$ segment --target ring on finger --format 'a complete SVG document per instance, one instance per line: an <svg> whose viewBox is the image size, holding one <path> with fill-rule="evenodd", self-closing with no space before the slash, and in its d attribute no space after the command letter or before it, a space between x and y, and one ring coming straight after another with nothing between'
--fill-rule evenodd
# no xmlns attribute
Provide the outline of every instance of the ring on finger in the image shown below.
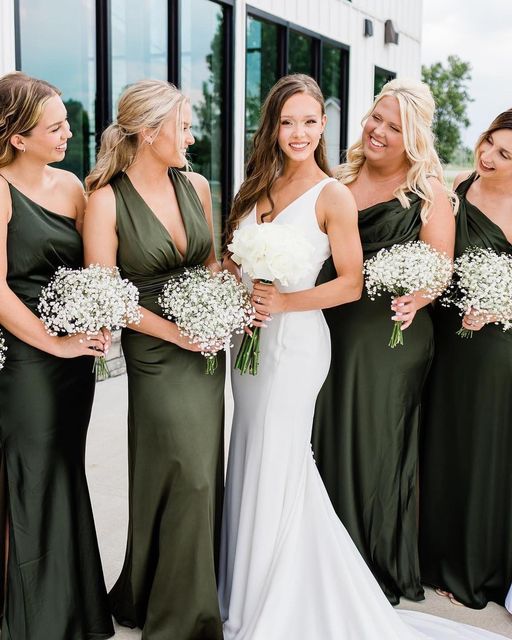
<svg viewBox="0 0 512 640"><path fill-rule="evenodd" d="M258 295L255 299L256 303L259 304L261 303L261 297L259 296Z"/></svg>

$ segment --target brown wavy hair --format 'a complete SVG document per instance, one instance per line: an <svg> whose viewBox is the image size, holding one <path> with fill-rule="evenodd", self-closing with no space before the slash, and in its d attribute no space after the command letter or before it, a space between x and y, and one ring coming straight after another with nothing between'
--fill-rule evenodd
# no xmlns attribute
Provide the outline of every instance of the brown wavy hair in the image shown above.
<svg viewBox="0 0 512 640"><path fill-rule="evenodd" d="M60 90L46 81L37 79L20 72L13 72L0 77L0 167L5 167L12 162L19 151L11 144L10 140L13 135L29 136L31 131L39 122L45 105L50 98L61 94Z"/></svg>
<svg viewBox="0 0 512 640"><path fill-rule="evenodd" d="M506 129L512 130L512 108L511 108L501 113L494 119L490 125L479 137L476 143L475 148L475 163L476 159L477 152L481 144L486 138L490 136L495 132L499 130Z"/></svg>
<svg viewBox="0 0 512 640"><path fill-rule="evenodd" d="M241 219L246 216L261 197L265 194L271 205L271 209L263 215L270 215L275 207L271 194L272 188L277 178L281 175L284 165L284 155L278 144L278 137L280 125L280 116L284 105L289 98L298 93L310 95L320 104L322 115L325 115L325 105L322 93L316 81L309 76L302 74L292 74L283 77L272 87L263 104L261 111L260 123L253 139L252 149L246 169L246 177L234 199L230 214L227 223L225 244L230 243L234 231L238 226ZM316 162L320 169L328 175L332 175L327 160L326 146L323 135L314 153Z"/></svg>

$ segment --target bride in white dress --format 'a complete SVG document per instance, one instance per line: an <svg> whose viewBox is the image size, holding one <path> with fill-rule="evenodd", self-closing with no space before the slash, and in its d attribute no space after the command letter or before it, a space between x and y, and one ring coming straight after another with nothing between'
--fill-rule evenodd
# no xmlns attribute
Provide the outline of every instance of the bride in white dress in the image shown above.
<svg viewBox="0 0 512 640"><path fill-rule="evenodd" d="M229 456L222 534L219 593L225 640L409 640L490 639L502 636L417 612L395 611L388 602L335 513L314 463L310 442L315 400L329 369L330 339L321 309L358 299L362 288L362 255L357 228L357 209L349 190L330 177L322 135L326 122L322 95L315 81L305 75L283 77L271 91L263 107L260 127L255 137L254 150L247 169L248 176L234 202L228 233L240 226L264 223L298 225L317 250L312 274L292 288L255 283L252 298L262 325L260 366L257 376L232 374L235 405ZM315 288L319 270L331 253L339 278Z"/></svg>

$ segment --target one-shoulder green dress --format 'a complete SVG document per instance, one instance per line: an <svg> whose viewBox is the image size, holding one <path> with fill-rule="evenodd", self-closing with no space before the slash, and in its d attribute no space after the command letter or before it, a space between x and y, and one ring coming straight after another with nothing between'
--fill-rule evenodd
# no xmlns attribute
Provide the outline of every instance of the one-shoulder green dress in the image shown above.
<svg viewBox="0 0 512 640"><path fill-rule="evenodd" d="M114 633L101 566L85 471L85 444L95 385L91 357L68 359L58 358L28 345L3 329L8 347L5 367L0 373L0 435L4 458L8 491L9 545L6 598L1 635L2 640L90 640L111 637ZM60 266L80 268L83 260L82 243L73 220L43 208L10 185L12 216L8 226L7 249L8 260L7 281L10 288L32 312L36 313L40 292Z"/></svg>
<svg viewBox="0 0 512 640"><path fill-rule="evenodd" d="M501 325L487 324L470 339L463 339L455 333L461 326L461 318L455 308L437 307L434 317L436 353L426 388L421 444L420 485L420 549L421 571L425 583L449 590L461 602L470 607L483 608L490 599L503 605L512 580L512 331L503 332ZM500 228L466 198L466 193L475 179L475 173L457 187L460 203L457 221L455 256L460 256L468 246L490 248L497 252L512 254L512 246Z"/></svg>
<svg viewBox="0 0 512 640"><path fill-rule="evenodd" d="M421 393L433 354L433 333L429 307L419 310L412 324L404 333L404 346L391 349L388 345L392 329L391 297L384 295L372 302L364 289L361 300L324 311L331 334L332 349L330 371L317 400L313 434L313 447L319 470L338 515L390 601L394 604L403 596L413 600L423 600L417 548L417 480L418 436ZM403 208L397 198L359 211L359 227L365 260L372 257L378 250L418 239L421 226L421 200L410 194L410 208ZM320 281L327 281L336 276L332 262L327 262L320 276Z"/></svg>
<svg viewBox="0 0 512 640"><path fill-rule="evenodd" d="M222 638L215 574L223 479L224 360L219 357L219 366L214 375L205 375L205 359L201 354L180 348L175 344L131 330L123 330L122 341L127 366L129 397L128 435L129 451L129 524L126 556L121 574L110 595L113 614L122 625L142 628L144 640L217 640ZM167 280L185 267L202 264L210 253L211 237L201 204L191 183L182 172L171 168L169 175L175 190L187 237L186 255L182 258L166 229L138 193L124 172L110 182L115 194L118 241L118 264L123 275L139 288L141 306L162 316L156 299Z"/></svg>

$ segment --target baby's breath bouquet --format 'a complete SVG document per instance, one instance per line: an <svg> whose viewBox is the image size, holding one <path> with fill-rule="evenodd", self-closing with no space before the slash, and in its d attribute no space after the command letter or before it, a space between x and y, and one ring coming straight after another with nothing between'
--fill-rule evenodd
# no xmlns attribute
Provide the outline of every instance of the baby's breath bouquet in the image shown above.
<svg viewBox="0 0 512 640"><path fill-rule="evenodd" d="M293 285L309 274L312 268L313 245L308 241L299 227L293 225L264 223L245 226L240 229L235 230L232 241L227 247L233 261L240 266L249 277L269 284L278 279L284 286ZM246 333L235 362L235 368L239 369L241 374L248 372L253 375L257 374L259 358L260 327L253 327L251 336Z"/></svg>
<svg viewBox="0 0 512 640"><path fill-rule="evenodd" d="M0 332L0 370L2 370L5 364L5 361L6 357L5 353L7 350L7 348L5 344L5 339L1 331Z"/></svg>
<svg viewBox="0 0 512 640"><path fill-rule="evenodd" d="M103 328L113 331L125 327L129 324L138 324L141 319L138 290L130 281L121 278L118 267L106 267L91 264L88 268L74 269L60 267L50 282L41 292L38 309L42 321L51 335L84 333L89 334L96 334ZM109 372L105 357L95 358L94 369L98 378L102 379L109 376Z"/></svg>
<svg viewBox="0 0 512 640"><path fill-rule="evenodd" d="M434 300L446 289L450 281L452 273L452 262L448 256L434 249L428 244L421 241L415 241L402 244L396 244L388 249L382 249L372 258L366 261L364 266L365 282L369 296L373 300L384 292L390 293L392 297L396 297L418 293L424 298ZM389 345L392 348L403 344L403 333L401 327L402 321L395 321Z"/></svg>
<svg viewBox="0 0 512 640"><path fill-rule="evenodd" d="M175 322L182 335L189 337L191 343L200 345L202 354L206 359L206 374L214 374L218 363L217 354L219 350L225 349L232 334L241 332L252 322L254 315L249 293L246 287L227 271L215 273L203 265L186 269L183 274L170 280L164 287L158 301L166 317Z"/></svg>
<svg viewBox="0 0 512 640"><path fill-rule="evenodd" d="M470 247L454 262L454 280L441 301L444 306L452 305L459 309L461 316L465 315L470 309L474 309L482 318L486 322L492 322L503 325L504 332L512 327L512 256L505 253L498 253L493 250L476 247ZM461 327L456 333L464 338L472 338L473 331Z"/></svg>

